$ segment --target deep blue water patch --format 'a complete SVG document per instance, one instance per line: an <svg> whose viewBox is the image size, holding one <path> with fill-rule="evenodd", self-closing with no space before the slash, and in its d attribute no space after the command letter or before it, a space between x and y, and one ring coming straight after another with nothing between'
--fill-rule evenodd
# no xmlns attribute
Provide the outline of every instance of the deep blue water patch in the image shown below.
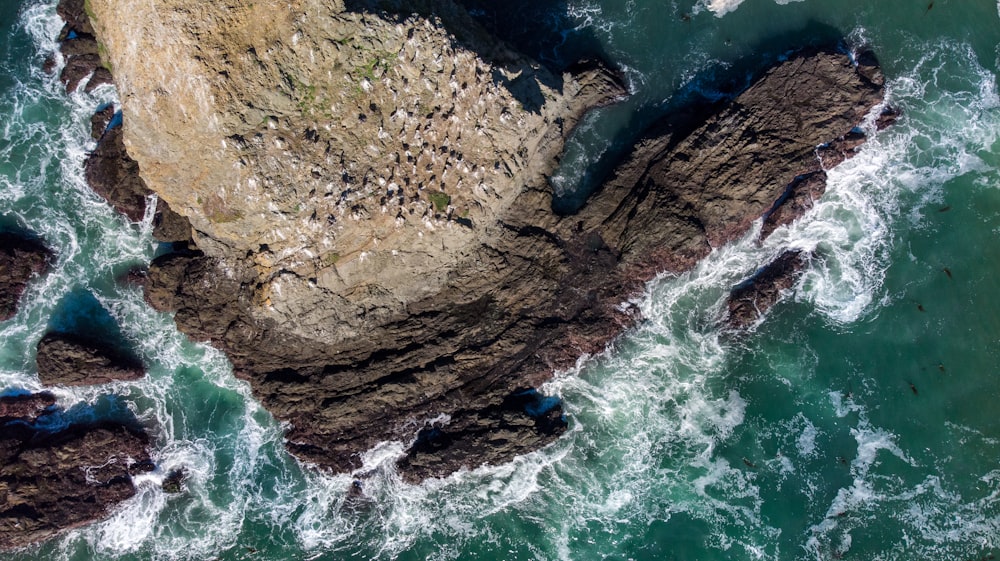
<svg viewBox="0 0 1000 561"><path fill-rule="evenodd" d="M117 110L114 114L112 118L109 122L106 128L105 132L112 130L122 125L123 121L123 115L121 110Z"/></svg>
<svg viewBox="0 0 1000 561"><path fill-rule="evenodd" d="M79 403L67 409L53 406L32 422L20 421L12 421L3 426L19 425L27 428L34 432L45 435L52 435L75 426L91 426L103 423L114 423L123 425L133 430L142 431L141 424L122 397L114 394L107 394L98 397L93 403Z"/></svg>
<svg viewBox="0 0 1000 561"><path fill-rule="evenodd" d="M58 333L71 335L101 347L109 348L124 356L137 359L130 345L124 336L117 322L90 291L80 288L76 288L65 295L52 312L48 325L48 331Z"/></svg>
<svg viewBox="0 0 1000 561"><path fill-rule="evenodd" d="M535 389L529 389L514 394L515 397L529 398L524 402L523 409L529 416L535 418L540 417L548 413L561 406L561 400L557 397L543 395Z"/></svg>
<svg viewBox="0 0 1000 561"><path fill-rule="evenodd" d="M7 388L0 391L0 398L4 398L19 397L27 396L32 394L32 392L23 388L11 387L12 388Z"/></svg>

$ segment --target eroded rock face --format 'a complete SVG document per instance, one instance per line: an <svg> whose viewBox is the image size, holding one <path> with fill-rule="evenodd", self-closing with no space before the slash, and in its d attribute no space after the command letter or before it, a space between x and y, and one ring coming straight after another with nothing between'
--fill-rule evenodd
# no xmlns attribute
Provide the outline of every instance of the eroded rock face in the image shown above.
<svg viewBox="0 0 1000 561"><path fill-rule="evenodd" d="M87 79L84 89L89 92L100 85L112 83L112 76L101 57L99 44L94 36L94 31L87 13L85 0L61 0L57 6L57 12L66 23L60 34L60 51L65 60L65 65L59 77L69 92L74 91ZM55 59L50 59L46 64L46 70L51 70L55 64Z"/></svg>
<svg viewBox="0 0 1000 561"><path fill-rule="evenodd" d="M38 423L40 415L50 414L51 396L47 394L17 397L19 404L33 404L33 409L16 419L0 415L0 550L20 547L49 538L57 533L101 518L107 514L107 508L136 494L130 475L151 467L147 449L148 437L119 424L71 425L57 432L44 430L45 423ZM9 398L0 398L0 411L9 406Z"/></svg>
<svg viewBox="0 0 1000 561"><path fill-rule="evenodd" d="M9 319L16 313L18 302L29 281L34 277L41 274L47 269L52 253L39 240L8 232L0 232L0 322Z"/></svg>
<svg viewBox="0 0 1000 561"><path fill-rule="evenodd" d="M115 381L137 380L146 374L142 363L134 357L124 354L101 342L66 333L48 333L39 342L37 348L37 363L39 379L46 385L65 385L70 386L103 384Z"/></svg>
<svg viewBox="0 0 1000 561"><path fill-rule="evenodd" d="M827 176L824 170L810 172L796 177L787 187L785 192L765 215L760 234L760 239L765 239L779 227L790 224L813 207L816 201L825 193Z"/></svg>
<svg viewBox="0 0 1000 561"><path fill-rule="evenodd" d="M579 65L574 72L555 75L479 33L471 20L458 41L437 19L384 17L318 1L205 3L192 0L92 0L98 32L115 66L125 112L124 141L148 185L191 221L197 251L166 255L153 262L145 282L148 300L159 309L175 310L180 330L223 348L266 407L289 426L287 447L298 456L339 471L360 467L359 453L386 439L414 443L399 467L412 480L449 473L460 467L499 462L552 441L566 426L557 403L543 408L525 394L584 353L598 352L636 316L621 304L658 272L684 270L717 246L745 233L751 222L773 207L795 177L821 169L814 147L846 135L883 96L877 66L853 67L846 55L828 51L803 53L773 68L731 104L659 123L577 215L553 214L546 175L553 170L567 134L587 109L622 96L621 83L598 64ZM463 17L452 3L431 2L453 22Z"/></svg>

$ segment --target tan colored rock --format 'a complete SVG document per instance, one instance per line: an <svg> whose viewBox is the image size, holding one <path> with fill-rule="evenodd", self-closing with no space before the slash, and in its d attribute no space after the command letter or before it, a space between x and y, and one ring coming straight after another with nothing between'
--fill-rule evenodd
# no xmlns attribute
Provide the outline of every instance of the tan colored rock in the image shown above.
<svg viewBox="0 0 1000 561"><path fill-rule="evenodd" d="M341 3L313 0L213 3L190 0L91 0L95 26L115 68L125 114L125 144L149 187L193 224L197 245L213 257L253 254L262 317L279 318L302 311L283 307L275 292L302 300L329 290L362 305L376 292L382 314L402 311L407 303L438 290L452 267L480 242L525 185L541 185L561 150L563 136L587 108L622 94L606 76L551 76L547 70L501 48L505 64L493 64L459 45L438 20L409 17L400 22L345 11ZM313 326L324 319L303 317L298 334L308 338L328 338L331 327ZM536 113L525 109L520 100L533 93L545 102ZM343 335L365 329L365 324L341 317ZM609 82L590 89L586 79L596 77ZM562 92L544 85L562 82Z"/></svg>

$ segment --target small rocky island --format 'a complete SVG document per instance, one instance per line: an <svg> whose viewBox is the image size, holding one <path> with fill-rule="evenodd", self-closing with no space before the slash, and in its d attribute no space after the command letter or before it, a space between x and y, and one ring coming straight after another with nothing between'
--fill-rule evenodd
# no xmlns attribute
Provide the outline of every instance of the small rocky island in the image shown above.
<svg viewBox="0 0 1000 561"><path fill-rule="evenodd" d="M105 517L112 506L134 495L136 491L131 475L153 469L148 450L148 438L140 428L113 421L93 422L76 419L58 407L54 396L46 392L25 393L0 396L0 551L47 539L62 531Z"/></svg>
<svg viewBox="0 0 1000 561"><path fill-rule="evenodd" d="M559 404L534 389L583 354L598 352L639 316L622 305L658 273L685 271L715 248L740 237L763 215L771 219L767 232L805 212L825 181L824 169L851 155L865 136L856 128L883 99L883 78L873 57L815 48L797 52L758 74L747 89L726 103L700 104L652 124L628 156L576 214L554 213L549 182L570 133L586 112L626 95L620 78L598 61L584 61L555 72L494 39L451 0L422 1L411 10L355 2L306 0L277 3L236 0L225 5L197 0L88 0L93 32L120 91L123 115L120 142L142 183L190 226L170 228L188 239L154 261L143 281L150 305L174 313L179 330L223 349L262 403L287 426L287 449L302 459L340 472L360 468L360 453L385 440L410 443L398 467L410 482L505 460L552 442L567 426ZM769 294L789 285L769 278Z"/></svg>

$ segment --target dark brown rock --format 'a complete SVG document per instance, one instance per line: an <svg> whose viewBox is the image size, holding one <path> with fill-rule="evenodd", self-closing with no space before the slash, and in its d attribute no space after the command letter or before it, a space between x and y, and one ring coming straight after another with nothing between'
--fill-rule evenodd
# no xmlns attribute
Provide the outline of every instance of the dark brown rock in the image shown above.
<svg viewBox="0 0 1000 561"><path fill-rule="evenodd" d="M31 424L35 417L30 415L27 419L0 424L0 550L20 547L49 538L62 531L88 523L106 516L109 508L135 494L131 476L140 466L149 464L148 440L145 434L111 422L88 425L72 425L58 432L48 432Z"/></svg>
<svg viewBox="0 0 1000 561"><path fill-rule="evenodd" d="M819 146L816 150L817 155L823 167L829 169L836 166L855 155L857 151L867 140L865 134L859 130L852 130L851 132L823 145Z"/></svg>
<svg viewBox="0 0 1000 561"><path fill-rule="evenodd" d="M60 77L68 92L75 91L81 82L89 76L90 78L85 86L85 91L90 91L102 84L111 83L112 77L101 58L99 44L94 35L94 30L87 12L85 0L60 0L57 6L57 12L66 23L59 37L61 52L66 62ZM57 62L51 57L45 61L45 70L50 73Z"/></svg>
<svg viewBox="0 0 1000 561"><path fill-rule="evenodd" d="M96 39L90 35L78 35L76 38L63 40L60 44L60 52L67 58L86 55L99 55L98 45Z"/></svg>
<svg viewBox="0 0 1000 561"><path fill-rule="evenodd" d="M812 208L817 200L825 193L827 176L825 171L820 170L797 177L787 188L785 193L765 215L760 235L760 239L766 239L777 228L791 223Z"/></svg>
<svg viewBox="0 0 1000 561"><path fill-rule="evenodd" d="M90 92L99 86L107 84L113 84L113 77L110 71L106 68L102 66L95 69L94 73L88 81L85 87L85 92Z"/></svg>
<svg viewBox="0 0 1000 561"><path fill-rule="evenodd" d="M69 31L74 31L78 34L94 35L94 30L92 26L86 10L86 0L60 0L57 5L57 13L66 23L60 39L65 38Z"/></svg>
<svg viewBox="0 0 1000 561"><path fill-rule="evenodd" d="M47 391L38 393L27 393L0 397L0 424L17 419L22 419L32 423L40 415L55 404L55 396Z"/></svg>
<svg viewBox="0 0 1000 561"><path fill-rule="evenodd" d="M140 221L144 217L147 197L150 193L139 175L138 164L127 155L122 138L122 129L120 126L105 131L102 136L95 150L87 156L84 165L85 177L91 188L113 205L115 209L128 217L131 221Z"/></svg>
<svg viewBox="0 0 1000 561"><path fill-rule="evenodd" d="M876 129L880 131L894 124L900 118L901 113L898 109L891 107L885 107L876 120Z"/></svg>
<svg viewBox="0 0 1000 561"><path fill-rule="evenodd" d="M104 131L96 148L85 160L84 169L86 179L91 188L132 221L141 221L145 214L148 197L152 194L139 174L139 166L128 154L123 143L122 126L116 126ZM154 236L161 241L185 241L191 237L190 226L186 219L172 211L165 201L158 199L154 221Z"/></svg>
<svg viewBox="0 0 1000 561"><path fill-rule="evenodd" d="M115 106L112 104L108 104L94 113L91 117L91 137L95 140L99 140L113 119L115 112Z"/></svg>
<svg viewBox="0 0 1000 561"><path fill-rule="evenodd" d="M727 322L730 327L736 329L746 329L754 326L761 320L766 312L781 299L783 292L794 286L805 264L804 255L799 251L787 251L732 290L728 302L728 312Z"/></svg>
<svg viewBox="0 0 1000 561"><path fill-rule="evenodd" d="M280 420L289 424L287 447L299 457L341 472L359 467L358 454L383 440L415 442L398 466L410 480L447 474L461 467L500 462L553 441L565 426L557 402L537 416L529 415L523 392L546 381L554 369L569 367L581 354L599 352L638 315L620 303L640 293L646 282L662 271L684 271L718 246L744 235L753 221L772 209L796 178L822 171L815 146L847 136L883 95L876 68L863 66L861 75L844 53L810 50L776 65L727 106L695 107L655 125L597 194L574 216L558 216L551 211L551 188L528 184L495 224L480 224L483 244L468 253L441 290L408 304L404 313L385 313L373 293L370 307L342 310L343 297L331 291L321 303L330 319L352 314L381 318L358 334L321 341L295 336L299 314L268 320L258 310L272 297L262 289L254 263L240 255L222 261L196 252L163 256L152 263L146 285L147 299L159 309L176 310L177 327L194 338L213 342L232 358L237 375L248 380L256 396Z"/></svg>
<svg viewBox="0 0 1000 561"><path fill-rule="evenodd" d="M142 363L136 358L123 353L104 343L65 333L48 333L39 342L37 348L37 363L39 376L44 385L61 385L72 386L101 384L116 381L127 381L141 378L145 373Z"/></svg>
<svg viewBox="0 0 1000 561"><path fill-rule="evenodd" d="M17 303L27 284L32 278L43 273L47 269L52 253L40 241L9 232L0 232L0 321L7 320L16 313Z"/></svg>
<svg viewBox="0 0 1000 561"><path fill-rule="evenodd" d="M95 54L86 54L67 58L65 65L60 75L60 79L66 87L67 91L71 92L76 90L82 80L93 74L94 72L101 64L99 55Z"/></svg>

